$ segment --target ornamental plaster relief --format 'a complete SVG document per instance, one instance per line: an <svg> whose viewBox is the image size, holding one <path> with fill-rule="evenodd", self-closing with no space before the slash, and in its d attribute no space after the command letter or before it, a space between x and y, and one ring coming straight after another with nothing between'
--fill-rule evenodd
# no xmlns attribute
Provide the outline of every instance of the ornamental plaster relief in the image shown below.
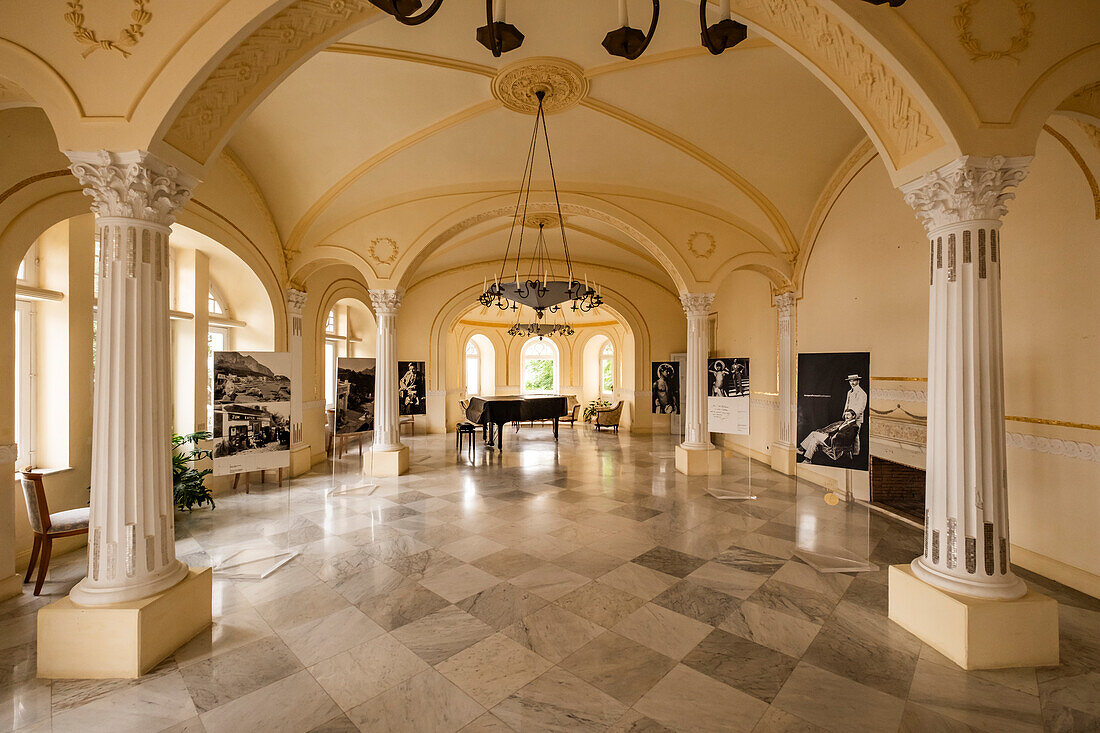
<svg viewBox="0 0 1100 733"><path fill-rule="evenodd" d="M86 26L82 0L70 0L67 4L68 11L64 15L65 22L73 28L73 37L81 44L88 46L81 55L85 58L97 50L118 51L125 59L131 55L128 49L136 45L144 35L144 28L152 20L152 15L146 7L152 0L133 0L133 9L130 14L131 23L118 31L117 40L101 39L96 31Z"/></svg>
<svg viewBox="0 0 1100 733"><path fill-rule="evenodd" d="M981 0L965 0L956 6L956 14L952 20L958 32L958 41L970 56L971 61L1009 59L1019 62L1018 55L1028 48L1032 34L1032 26L1035 19L1030 0L1012 0L1017 17L1018 30L1010 39L1004 49L987 50L979 39L975 37L971 29L971 10L981 2Z"/></svg>
<svg viewBox="0 0 1100 733"><path fill-rule="evenodd" d="M368 246L368 258L379 265L389 265L396 261L398 255L399 249L397 242L392 237L377 237L372 240Z"/></svg>
<svg viewBox="0 0 1100 733"><path fill-rule="evenodd" d="M689 236L687 242L687 249L696 257L702 259L709 259L715 251L717 245L717 241L714 235L708 232L696 231Z"/></svg>
<svg viewBox="0 0 1100 733"><path fill-rule="evenodd" d="M1007 202L1016 196L1005 189L1019 185L1026 175L1030 157L1007 158L1000 156L989 158L963 156L901 187L906 203L915 210L925 227L930 232L947 225L971 221L998 220L1007 213Z"/></svg>

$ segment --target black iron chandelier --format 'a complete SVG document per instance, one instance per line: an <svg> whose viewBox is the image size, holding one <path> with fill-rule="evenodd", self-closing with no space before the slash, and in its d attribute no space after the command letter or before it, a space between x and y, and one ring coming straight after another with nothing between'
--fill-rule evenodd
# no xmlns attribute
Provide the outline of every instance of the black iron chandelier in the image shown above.
<svg viewBox="0 0 1100 733"><path fill-rule="evenodd" d="M570 256L543 107L545 92L541 90L534 92L539 103L503 261L492 283L483 282L484 290L478 301L484 306L516 311L521 305L533 308L537 320L541 321L546 313L558 313L566 303L573 312L588 312L600 306L603 302L598 288L590 286L585 276L583 283L575 277ZM567 280L557 279L545 232L546 221L539 221L537 239L530 255L530 264L526 275L521 277L524 231L527 226L527 214L538 140L540 129L545 143L548 166L555 200L556 222L561 235ZM513 266L509 265L514 240L516 247Z"/></svg>
<svg viewBox="0 0 1100 733"><path fill-rule="evenodd" d="M609 54L633 60L641 56L653 38L659 20L660 0L652 0L651 21L647 32L630 26L627 10L627 0L618 0L620 27L607 33L602 44ZM486 0L486 25L476 29L476 39L496 57L520 47L525 35L505 19L506 0ZM708 0L700 0L699 10L702 45L715 55L735 46L747 37L747 26L732 19L729 0L719 0L718 7L721 20L708 26L707 17ZM423 8L423 0L368 0L374 5L406 25L419 25L430 19L441 7L443 0L432 0L428 8ZM862 0L870 4L900 7L907 0Z"/></svg>

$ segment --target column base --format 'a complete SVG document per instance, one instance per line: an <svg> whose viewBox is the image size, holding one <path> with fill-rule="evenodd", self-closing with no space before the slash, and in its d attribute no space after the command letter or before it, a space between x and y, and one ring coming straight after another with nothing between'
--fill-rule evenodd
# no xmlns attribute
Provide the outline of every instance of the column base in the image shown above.
<svg viewBox="0 0 1100 733"><path fill-rule="evenodd" d="M677 444L675 452L675 467L678 472L687 475L722 475L722 452L714 447L695 449L686 448Z"/></svg>
<svg viewBox="0 0 1100 733"><path fill-rule="evenodd" d="M773 469L787 475L794 475L797 469L797 451L795 447L774 443L770 447L770 464Z"/></svg>
<svg viewBox="0 0 1100 733"><path fill-rule="evenodd" d="M21 574L15 573L8 577L0 580L0 600L6 599L20 595L23 588L23 578Z"/></svg>
<svg viewBox="0 0 1100 733"><path fill-rule="evenodd" d="M289 475L294 478L310 471L312 466L312 446L306 442L299 445L291 447Z"/></svg>
<svg viewBox="0 0 1100 733"><path fill-rule="evenodd" d="M392 477L402 475L408 472L409 464L409 446L403 446L399 449L384 451L374 450L372 475L379 477Z"/></svg>
<svg viewBox="0 0 1100 733"><path fill-rule="evenodd" d="M970 670L1059 665L1058 608L1054 599L1030 589L1023 597L1012 600L991 600L950 593L921 581L909 565L894 565L889 568L889 618L964 669Z"/></svg>
<svg viewBox="0 0 1100 733"><path fill-rule="evenodd" d="M183 580L165 591L145 599L94 607L80 606L67 597L42 608L37 616L37 674L39 678L72 679L137 678L153 668L180 647L210 625L212 618L212 568L191 568Z"/></svg>

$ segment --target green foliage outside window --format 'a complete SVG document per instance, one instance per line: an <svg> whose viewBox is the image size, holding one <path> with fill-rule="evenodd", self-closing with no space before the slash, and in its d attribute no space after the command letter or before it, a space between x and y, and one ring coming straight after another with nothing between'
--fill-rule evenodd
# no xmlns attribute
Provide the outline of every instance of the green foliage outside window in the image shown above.
<svg viewBox="0 0 1100 733"><path fill-rule="evenodd" d="M614 379L611 359L604 359L601 364L602 376L602 392L608 394L614 390Z"/></svg>
<svg viewBox="0 0 1100 733"><path fill-rule="evenodd" d="M535 359L525 362L524 390L528 392L551 392L554 388L554 360Z"/></svg>

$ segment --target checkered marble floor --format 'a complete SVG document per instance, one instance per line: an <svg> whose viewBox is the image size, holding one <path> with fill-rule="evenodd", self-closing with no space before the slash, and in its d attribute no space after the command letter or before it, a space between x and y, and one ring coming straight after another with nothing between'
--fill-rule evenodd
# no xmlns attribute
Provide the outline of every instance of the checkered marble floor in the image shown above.
<svg viewBox="0 0 1100 733"><path fill-rule="evenodd" d="M455 453L453 435L406 438L412 449L411 474L366 488L357 454L278 488L271 483L219 498L217 507L177 518L177 554L191 565L230 563L289 548L300 554L264 579L270 559L215 574L215 624L140 681L44 681L35 679L35 610L67 592L83 573L83 551L57 559L42 599L25 594L0 604L0 727L38 731L517 731L957 731L1100 730L1100 602L1028 573L1026 579L1061 602L1062 666L967 674L887 619L886 567L920 553L920 532L860 507L826 507L818 490L741 458L727 458L723 477L684 477L674 472L670 437L596 434L578 425L554 444L547 427L509 431L503 455L479 445L473 460ZM881 570L859 574L818 574L794 554L815 541L865 549ZM719 501L706 493L708 487L754 493L756 501Z"/></svg>

